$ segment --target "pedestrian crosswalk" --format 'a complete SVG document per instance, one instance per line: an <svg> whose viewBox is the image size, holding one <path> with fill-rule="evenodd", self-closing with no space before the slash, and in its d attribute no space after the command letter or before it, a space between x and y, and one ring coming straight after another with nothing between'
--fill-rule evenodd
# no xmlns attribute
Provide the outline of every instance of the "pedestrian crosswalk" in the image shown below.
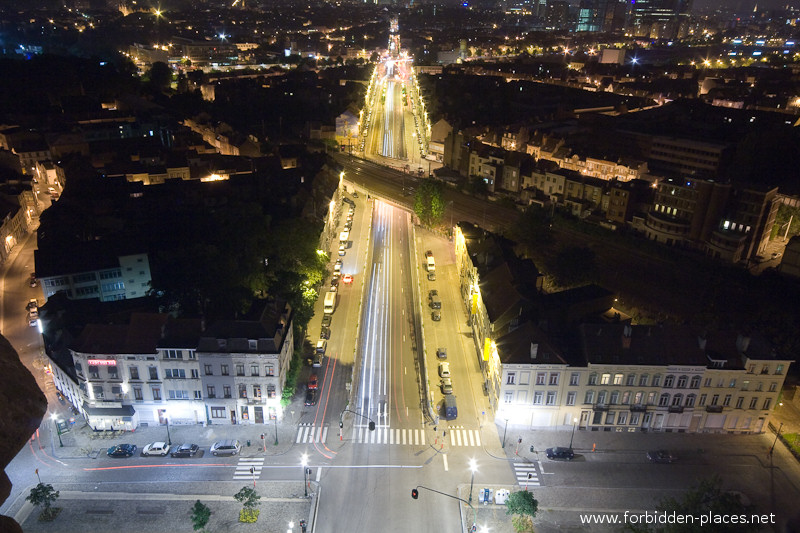
<svg viewBox="0 0 800 533"><path fill-rule="evenodd" d="M540 486L539 476L535 466L533 463L514 462L513 465L518 484L523 487Z"/></svg>
<svg viewBox="0 0 800 533"><path fill-rule="evenodd" d="M263 467L264 458L255 458L257 457L248 458L240 457L233 476L233 480L251 480L255 477L257 479L259 478Z"/></svg>
<svg viewBox="0 0 800 533"><path fill-rule="evenodd" d="M299 425L296 437L295 444L304 443L325 443L327 438L328 428L327 426L317 426L313 424L303 423Z"/></svg>
<svg viewBox="0 0 800 533"><path fill-rule="evenodd" d="M356 426L351 431L349 441L358 444L374 444L408 446L446 445L457 447L481 447L480 431L461 427L440 428L435 432L428 429L417 429L378 427L372 432L365 426ZM319 426L309 423L302 423L298 426L294 444L301 444L326 443L329 429L327 425Z"/></svg>
<svg viewBox="0 0 800 533"><path fill-rule="evenodd" d="M408 446L443 445L462 447L481 447L480 435L478 430L458 429L446 429L435 432L423 429L406 429L379 427L372 431L365 427L355 427L352 433L352 442L359 444L382 444Z"/></svg>

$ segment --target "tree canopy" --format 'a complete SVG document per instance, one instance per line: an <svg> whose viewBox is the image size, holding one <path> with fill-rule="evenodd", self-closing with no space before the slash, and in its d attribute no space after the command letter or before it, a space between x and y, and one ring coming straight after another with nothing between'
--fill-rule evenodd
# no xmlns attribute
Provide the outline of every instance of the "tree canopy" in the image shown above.
<svg viewBox="0 0 800 533"><path fill-rule="evenodd" d="M414 211L424 225L433 226L440 223L445 211L445 204L443 196L443 183L430 179L425 179L420 185L415 192L414 205Z"/></svg>

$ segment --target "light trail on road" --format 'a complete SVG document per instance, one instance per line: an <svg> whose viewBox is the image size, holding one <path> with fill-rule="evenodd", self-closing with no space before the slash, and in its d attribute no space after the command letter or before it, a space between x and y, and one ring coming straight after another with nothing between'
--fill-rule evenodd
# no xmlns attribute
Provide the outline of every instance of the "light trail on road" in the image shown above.
<svg viewBox="0 0 800 533"><path fill-rule="evenodd" d="M394 208L382 202L376 202L373 223L373 262L368 293L364 310L365 325L363 339L361 376L357 406L360 413L375 422L377 426L389 427L390 421L391 398L389 392L392 369L390 362L390 340L393 335L394 326L392 318L393 296L391 285L394 279L392 220L396 213Z"/></svg>

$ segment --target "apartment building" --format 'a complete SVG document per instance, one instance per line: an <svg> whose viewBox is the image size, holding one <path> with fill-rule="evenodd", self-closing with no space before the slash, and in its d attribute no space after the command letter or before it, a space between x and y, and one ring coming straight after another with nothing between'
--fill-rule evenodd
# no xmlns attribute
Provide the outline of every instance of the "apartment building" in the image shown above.
<svg viewBox="0 0 800 533"><path fill-rule="evenodd" d="M532 427L571 427L594 431L630 432L635 431L760 433L765 430L770 411L776 404L791 360L777 357L761 336L726 330L698 333L687 325L633 326L625 324L581 324L577 330L579 345L571 354L552 345L544 334L529 324L514 330L492 343L489 358L490 375L499 380L498 395L497 417Z"/></svg>
<svg viewBox="0 0 800 533"><path fill-rule="evenodd" d="M96 430L126 429L131 430L143 425L166 424L189 424L202 423L205 419L205 408L202 395L202 388L195 348L202 324L199 320L174 320L163 314L134 313L128 324L88 324L70 348L79 395L71 399L85 416L90 426ZM60 390L74 390L69 383L58 383Z"/></svg>
<svg viewBox="0 0 800 533"><path fill-rule="evenodd" d="M202 378L207 408L207 421L211 424L262 424L281 416L280 402L294 348L292 325L292 309L284 300L258 301L249 316L242 319L217 321L204 332L198 343L198 356L202 365Z"/></svg>

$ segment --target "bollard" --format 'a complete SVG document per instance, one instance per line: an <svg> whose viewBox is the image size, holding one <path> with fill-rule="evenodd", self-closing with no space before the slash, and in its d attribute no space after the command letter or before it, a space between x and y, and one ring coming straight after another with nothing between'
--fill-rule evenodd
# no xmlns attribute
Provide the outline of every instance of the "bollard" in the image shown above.
<svg viewBox="0 0 800 533"><path fill-rule="evenodd" d="M251 446L251 441L248 439L246 442L246 443L248 447Z"/></svg>

